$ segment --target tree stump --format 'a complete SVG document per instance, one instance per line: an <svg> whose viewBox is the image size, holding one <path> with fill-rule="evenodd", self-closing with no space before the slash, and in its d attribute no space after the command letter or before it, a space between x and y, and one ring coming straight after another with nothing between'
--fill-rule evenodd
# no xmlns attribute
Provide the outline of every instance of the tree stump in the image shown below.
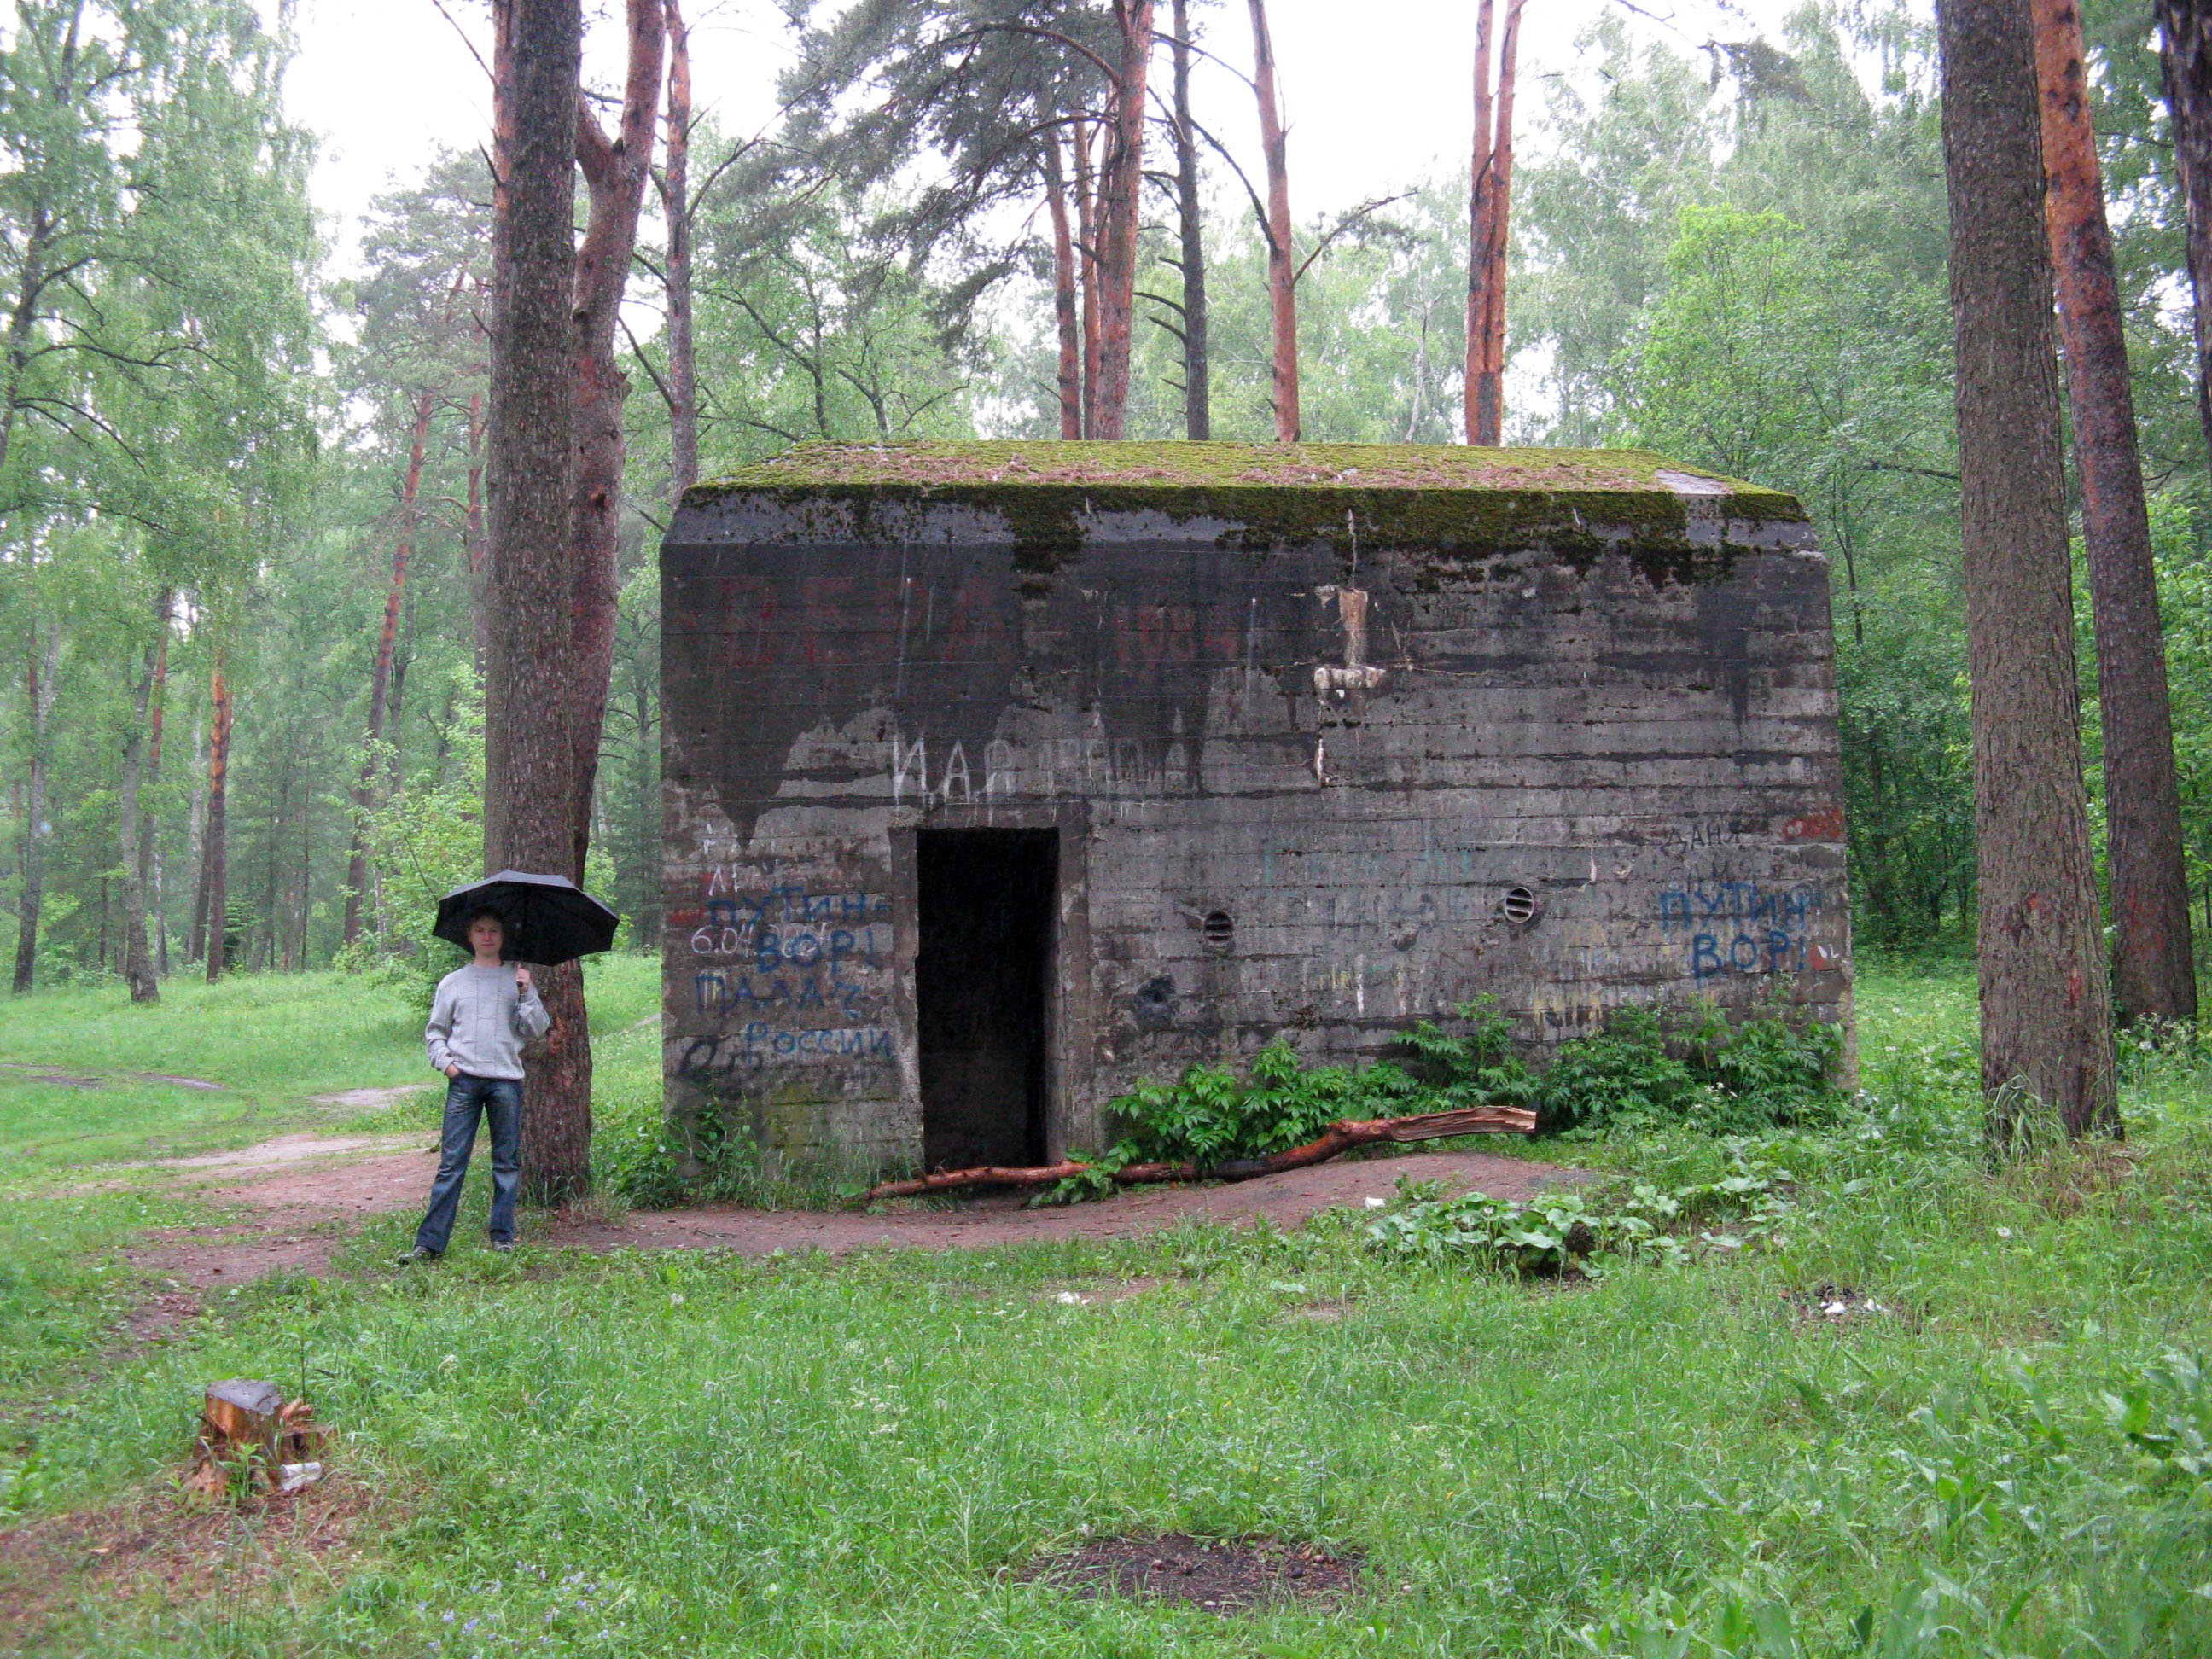
<svg viewBox="0 0 2212 1659"><path fill-rule="evenodd" d="M216 1498L234 1490L234 1481L241 1466L251 1470L252 1485L289 1492L320 1477L319 1455L327 1431L313 1422L313 1407L304 1400L285 1401L275 1383L235 1378L207 1385L192 1466L185 1480L188 1489Z"/></svg>

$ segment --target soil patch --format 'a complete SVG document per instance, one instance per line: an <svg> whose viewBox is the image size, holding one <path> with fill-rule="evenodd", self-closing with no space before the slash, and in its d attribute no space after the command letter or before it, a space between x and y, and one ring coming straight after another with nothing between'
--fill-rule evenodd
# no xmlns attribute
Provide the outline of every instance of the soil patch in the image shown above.
<svg viewBox="0 0 2212 1659"><path fill-rule="evenodd" d="M1173 1534L1152 1537L1094 1540L1069 1554L1040 1562L1020 1576L1024 1581L1053 1584L1090 1600L1126 1597L1187 1603L1226 1614L1299 1604L1332 1606L1356 1589L1358 1561L1312 1548L1267 1540L1204 1540Z"/></svg>
<svg viewBox="0 0 2212 1659"><path fill-rule="evenodd" d="M58 1653L74 1650L69 1637L80 1620L100 1616L118 1600L152 1595L169 1602L204 1601L211 1595L237 1597L296 1575L304 1559L319 1559L338 1568L357 1560L356 1540L388 1528L391 1502L365 1483L337 1472L293 1495L272 1494L235 1509L157 1486L106 1509L52 1516L0 1533L0 1653Z"/></svg>
<svg viewBox="0 0 2212 1659"><path fill-rule="evenodd" d="M171 1074L141 1073L87 1073L27 1064L0 1062L0 1071L27 1075L33 1081L58 1085L88 1088L103 1087L118 1079L161 1084L207 1091L222 1091L228 1086L216 1082Z"/></svg>
<svg viewBox="0 0 2212 1659"><path fill-rule="evenodd" d="M410 1102L423 1092L426 1085L416 1084L361 1088L310 1097L311 1103L338 1110L365 1111L382 1109Z"/></svg>
<svg viewBox="0 0 2212 1659"><path fill-rule="evenodd" d="M1480 1152L1423 1151L1390 1158L1323 1164L1236 1184L1164 1186L1127 1191L1094 1204L1027 1210L1014 1194L862 1212L769 1211L728 1206L630 1212L617 1220L588 1206L527 1221L524 1243L601 1252L616 1249L721 1249L752 1255L894 1248L949 1250L1057 1240L1134 1238L1190 1221L1297 1227L1321 1210L1387 1198L1400 1176L1519 1200L1545 1187L1587 1179L1581 1172ZM421 1135L374 1138L282 1137L251 1148L162 1165L193 1180L193 1195L246 1212L238 1220L155 1232L127 1254L140 1271L205 1291L279 1273L328 1273L332 1253L362 1222L378 1213L418 1209L426 1200L438 1153Z"/></svg>
<svg viewBox="0 0 2212 1659"><path fill-rule="evenodd" d="M558 1217L544 1233L532 1232L526 1241L589 1249L719 1249L751 1255L820 1249L836 1254L864 1248L972 1249L1047 1240L1139 1237L1190 1220L1297 1228L1324 1208L1365 1206L1369 1199L1388 1199L1399 1176L1442 1182L1451 1192L1473 1188L1516 1202L1544 1188L1585 1180L1582 1172L1480 1152L1431 1152L1356 1162L1335 1162L1233 1184L1162 1186L1128 1190L1098 1202L1028 1210L1018 1194L992 1194L947 1207L886 1208L878 1212L768 1211L720 1206L666 1212L634 1211L619 1222Z"/></svg>

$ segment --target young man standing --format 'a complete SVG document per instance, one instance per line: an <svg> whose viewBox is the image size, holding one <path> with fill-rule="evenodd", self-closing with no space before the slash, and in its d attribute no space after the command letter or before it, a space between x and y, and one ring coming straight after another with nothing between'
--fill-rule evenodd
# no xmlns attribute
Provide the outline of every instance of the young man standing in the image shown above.
<svg viewBox="0 0 2212 1659"><path fill-rule="evenodd" d="M489 1228L493 1249L512 1249L519 1180L523 1042L545 1034L552 1023L525 966L503 963L506 926L497 912L485 908L471 917L467 929L473 960L441 980L424 1036L430 1063L449 1079L438 1169L428 1206L407 1261L434 1261L446 1252L481 1115L489 1118L492 1150L492 1197Z"/></svg>

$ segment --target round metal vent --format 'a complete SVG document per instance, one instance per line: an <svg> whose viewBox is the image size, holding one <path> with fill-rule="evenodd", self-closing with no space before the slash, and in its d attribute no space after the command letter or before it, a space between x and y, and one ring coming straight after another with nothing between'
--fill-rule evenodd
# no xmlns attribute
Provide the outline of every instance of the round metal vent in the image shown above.
<svg viewBox="0 0 2212 1659"><path fill-rule="evenodd" d="M1202 940L1208 949L1225 952L1234 943L1235 924L1233 918L1225 911L1217 909L1210 912L1202 919L1200 928Z"/></svg>
<svg viewBox="0 0 2212 1659"><path fill-rule="evenodd" d="M1528 887L1516 885L1507 889L1502 896L1499 903L1499 913L1505 921L1515 925L1523 925L1535 921L1540 908L1535 895Z"/></svg>

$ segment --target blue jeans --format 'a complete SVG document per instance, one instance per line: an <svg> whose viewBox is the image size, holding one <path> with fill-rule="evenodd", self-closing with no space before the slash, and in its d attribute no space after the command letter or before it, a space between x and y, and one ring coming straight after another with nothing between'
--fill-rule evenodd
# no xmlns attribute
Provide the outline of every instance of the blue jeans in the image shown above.
<svg viewBox="0 0 2212 1659"><path fill-rule="evenodd" d="M512 1241L520 1182L520 1141L522 1086L519 1079L484 1078L464 1073L449 1079L441 1135L441 1158L428 1210L416 1236L417 1247L439 1254L445 1252L453 1225L481 1114L489 1118L493 1191L488 1231L494 1242Z"/></svg>

